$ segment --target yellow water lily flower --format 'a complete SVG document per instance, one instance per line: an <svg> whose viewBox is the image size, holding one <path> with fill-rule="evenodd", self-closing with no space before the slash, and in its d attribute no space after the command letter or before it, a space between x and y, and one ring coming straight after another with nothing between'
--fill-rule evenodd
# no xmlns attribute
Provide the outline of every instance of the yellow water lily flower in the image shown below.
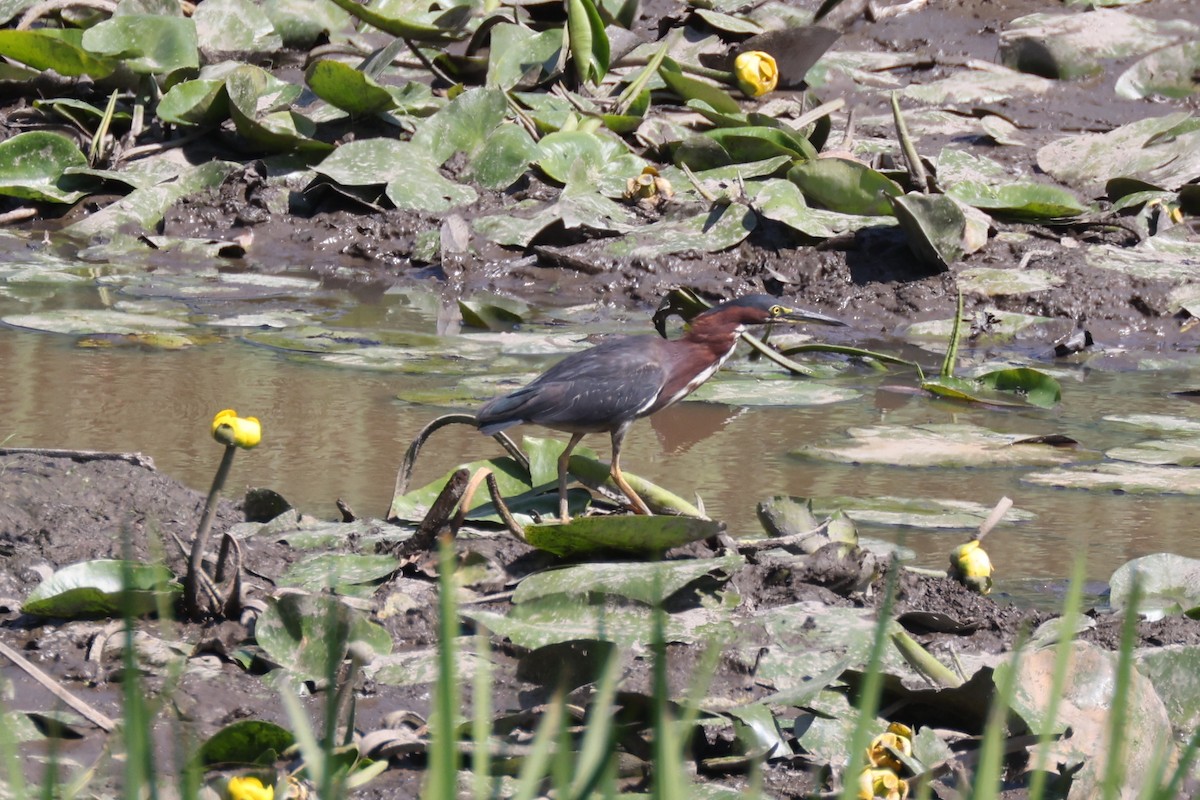
<svg viewBox="0 0 1200 800"><path fill-rule="evenodd" d="M905 800L908 796L909 788L907 782L888 769L876 769L868 768L860 772L857 797L860 800L874 800L874 798L884 798L884 800Z"/></svg>
<svg viewBox="0 0 1200 800"><path fill-rule="evenodd" d="M955 548L950 555L950 574L969 588L986 595L991 591L993 567L988 555L978 540L974 539Z"/></svg>
<svg viewBox="0 0 1200 800"><path fill-rule="evenodd" d="M261 440L261 426L259 420L254 417L243 418L238 416L236 411L232 409L223 409L214 417L212 425L212 434L217 441L227 445L234 445L246 449L250 449L258 445Z"/></svg>
<svg viewBox="0 0 1200 800"><path fill-rule="evenodd" d="M778 69L775 59L769 54L763 51L748 51L738 55L734 62L734 72L738 86L747 96L757 98L774 90L778 83Z"/></svg>
<svg viewBox="0 0 1200 800"><path fill-rule="evenodd" d="M265 786L259 778L251 776L234 776L227 783L227 794L230 800L274 800L274 786Z"/></svg>
<svg viewBox="0 0 1200 800"><path fill-rule="evenodd" d="M901 770L902 764L893 751L901 753L906 756L912 756L912 741L907 737L890 730L874 738L867 751L867 759L871 766L896 771Z"/></svg>

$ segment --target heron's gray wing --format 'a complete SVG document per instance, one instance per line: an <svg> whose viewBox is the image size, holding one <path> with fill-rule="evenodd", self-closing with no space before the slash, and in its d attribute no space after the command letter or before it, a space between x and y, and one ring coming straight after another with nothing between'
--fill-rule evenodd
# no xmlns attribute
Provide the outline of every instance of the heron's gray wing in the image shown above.
<svg viewBox="0 0 1200 800"><path fill-rule="evenodd" d="M656 337L638 336L613 340L567 357L526 387L490 402L481 409L477 416L481 429L489 433L522 421L568 431L590 432L611 430L620 424L634 419L654 401L666 379L665 353Z"/></svg>

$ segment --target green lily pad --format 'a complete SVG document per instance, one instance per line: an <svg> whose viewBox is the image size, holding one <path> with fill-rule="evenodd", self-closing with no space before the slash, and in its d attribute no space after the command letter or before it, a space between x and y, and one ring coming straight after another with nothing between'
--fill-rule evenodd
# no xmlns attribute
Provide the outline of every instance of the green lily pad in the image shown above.
<svg viewBox="0 0 1200 800"><path fill-rule="evenodd" d="M835 386L818 381L787 378L760 378L748 379L723 377L706 383L689 396L688 400L748 407L768 406L785 407L801 407L821 405L847 401L862 396L860 391L849 387Z"/></svg>
<svg viewBox="0 0 1200 800"><path fill-rule="evenodd" d="M670 58L665 58L660 66L658 74L670 89L685 100L701 100L720 113L735 114L742 112L739 103L724 89L706 81L684 74L679 65Z"/></svg>
<svg viewBox="0 0 1200 800"><path fill-rule="evenodd" d="M157 114L163 121L178 125L214 125L229 117L228 97L224 79L198 79L178 83L170 88L158 103Z"/></svg>
<svg viewBox="0 0 1200 800"><path fill-rule="evenodd" d="M616 258L649 258L687 251L718 252L735 246L745 239L757 225L757 216L745 206L731 204L715 207L708 211L679 220L666 219L637 229L634 233L606 242L603 248L603 253Z"/></svg>
<svg viewBox="0 0 1200 800"><path fill-rule="evenodd" d="M486 84L506 90L527 82L537 81L550 73L555 67L563 42L562 29L553 28L540 32L535 32L524 26L503 22L491 28L491 48L489 56Z"/></svg>
<svg viewBox="0 0 1200 800"><path fill-rule="evenodd" d="M523 174L536 150L527 133L522 140L523 131L514 134L510 129L513 125L507 122L508 107L504 92L498 89L480 87L464 92L423 124L410 140L418 150L428 152L435 164L441 165L457 152L465 152L469 166L466 177L477 180L488 188L503 189ZM499 143L492 140L501 137Z"/></svg>
<svg viewBox="0 0 1200 800"><path fill-rule="evenodd" d="M1200 495L1200 471L1188 467L1158 466L1119 462L1113 462L1069 469L1060 469L1026 474L1021 478L1022 482L1036 485L1104 492L1118 491L1130 494L1180 494L1193 496Z"/></svg>
<svg viewBox="0 0 1200 800"><path fill-rule="evenodd" d="M307 557L291 565L278 580L278 585L302 588L313 592L332 588L336 594L369 597L378 588L377 583L398 569L398 563L393 556L340 553L319 553Z"/></svg>
<svg viewBox="0 0 1200 800"><path fill-rule="evenodd" d="M391 109L397 105L388 90L362 71L342 62L332 59L318 59L310 64L305 71L305 81L318 97L354 116L363 116Z"/></svg>
<svg viewBox="0 0 1200 800"><path fill-rule="evenodd" d="M0 55L28 65L39 70L52 69L65 76L74 77L85 75L95 78L105 78L116 68L116 61L92 52L82 46L83 31L71 29L63 30L44 28L32 30L0 30Z"/></svg>
<svg viewBox="0 0 1200 800"><path fill-rule="evenodd" d="M195 22L199 46L208 52L269 53L281 49L283 45L282 37L277 33L271 20L260 6L247 0L205 0L203 4L198 4L192 18Z"/></svg>
<svg viewBox="0 0 1200 800"><path fill-rule="evenodd" d="M174 180L143 189L139 189L103 209L68 226L65 231L76 235L88 237L103 233L109 235L122 228L130 227L139 230L151 229L162 219L168 208L181 199L219 185L239 166L230 162L215 160L185 170Z"/></svg>
<svg viewBox="0 0 1200 800"><path fill-rule="evenodd" d="M506 614L464 608L462 614L496 635L507 638L519 647L533 649L567 641L582 640L610 641L624 647L644 649L655 639L653 612L650 607L614 600L598 603L582 603L576 598L553 595L516 606ZM724 609L697 608L668 615L663 633L667 642L696 643L728 638L735 632L728 611Z"/></svg>
<svg viewBox="0 0 1200 800"><path fill-rule="evenodd" d="M515 460L507 457L473 462L452 469L443 476L394 500L388 514L389 519L419 521L424 518L433 502L457 469L465 466L473 474L483 468L491 469L496 478L502 496L506 498L523 495L532 489L528 475ZM475 494L471 508L491 503L486 490Z"/></svg>
<svg viewBox="0 0 1200 800"><path fill-rule="evenodd" d="M821 158L795 165L788 173L788 179L799 186L806 198L830 210L848 214L856 214L872 216L892 216L892 209L887 196L897 197L903 194L902 189L893 181L877 171L857 162L839 158Z"/></svg>
<svg viewBox="0 0 1200 800"><path fill-rule="evenodd" d="M124 14L102 21L83 32L82 46L95 55L121 59L122 64L135 72L147 74L167 74L180 69L198 69L200 65L196 24L191 18L149 14Z"/></svg>
<svg viewBox="0 0 1200 800"><path fill-rule="evenodd" d="M87 167L87 159L72 140L60 134L43 131L30 131L13 136L0 143L0 194L29 200L65 203L72 203L84 196L85 192L69 190L59 187L64 171L73 167Z"/></svg>
<svg viewBox="0 0 1200 800"><path fill-rule="evenodd" d="M302 87L281 81L262 69L251 65L242 65L226 76L226 89L229 99L230 114L240 136L256 148L267 151L293 151L317 153L333 150L333 145L312 138L316 130L316 124L288 107L299 95Z"/></svg>
<svg viewBox="0 0 1200 800"><path fill-rule="evenodd" d="M922 261L931 266L947 269L962 258L965 252L966 218L959 206L949 197L942 195L928 195L914 192L904 195L890 197L892 210L906 234L910 248Z"/></svg>
<svg viewBox="0 0 1200 800"><path fill-rule="evenodd" d="M1193 645L1166 645L1168 646L1139 648L1134 654L1137 671L1150 680L1165 705L1178 741L1182 741L1200 726L1200 647Z"/></svg>
<svg viewBox="0 0 1200 800"><path fill-rule="evenodd" d="M1073 448L1040 443L1039 437L1009 433L999 433L971 424L928 424L919 426L880 425L868 428L852 428L847 431L850 440L842 444L807 445L790 453L795 457L844 463L921 467L1005 467L1021 465L1048 466L1070 463L1081 459L1080 453Z"/></svg>
<svg viewBox="0 0 1200 800"><path fill-rule="evenodd" d="M333 598L299 594L288 594L271 602L259 618L255 630L258 643L272 660L282 665L300 680L322 680L345 659L350 641L362 641L379 654L390 653L392 646L391 637L384 628L370 621L359 612Z"/></svg>
<svg viewBox="0 0 1200 800"><path fill-rule="evenodd" d="M1150 611L1168 614L1178 614L1200 607L1200 559L1189 558L1171 553L1156 553L1128 561L1116 570L1110 578L1109 604L1115 609L1123 609L1128 606L1136 582L1141 592L1138 604L1138 612L1144 614Z"/></svg>
<svg viewBox="0 0 1200 800"><path fill-rule="evenodd" d="M541 139L537 146L537 164L550 178L559 183L590 186L606 197L621 197L626 189L626 182L640 174L648 162L632 153L619 141L613 138L582 131L553 132Z"/></svg>
<svg viewBox="0 0 1200 800"><path fill-rule="evenodd" d="M333 35L347 27L351 17L329 0L265 0L262 4L263 10L282 39L285 47L307 51L323 34L336 41L341 38Z"/></svg>
<svg viewBox="0 0 1200 800"><path fill-rule="evenodd" d="M990 64L986 71L957 70L949 77L924 84L910 84L902 91L905 98L932 105L989 105L1021 97L1031 101L1037 96L1047 93L1055 86L1054 81L1041 77Z"/></svg>
<svg viewBox="0 0 1200 800"><path fill-rule="evenodd" d="M1194 467L1200 464L1200 436L1189 438L1141 441L1131 445L1112 448L1104 453L1107 457L1117 460L1152 465L1172 465L1186 467Z"/></svg>
<svg viewBox="0 0 1200 800"><path fill-rule="evenodd" d="M260 764L263 757L277 756L294 744L295 738L291 732L271 722L247 719L238 721L224 727L212 735L200 748L199 757L201 764L208 766L240 764Z"/></svg>
<svg viewBox="0 0 1200 800"><path fill-rule="evenodd" d="M720 558L638 564L624 563L580 565L538 572L523 579L514 592L512 603L520 604L557 594L583 598L593 595L614 595L648 604L667 598L697 581L717 573L726 577L737 570L745 563L741 556L733 555Z"/></svg>
<svg viewBox="0 0 1200 800"><path fill-rule="evenodd" d="M1030 182L1009 183L998 187L970 181L959 181L946 190L949 195L970 206L984 210L995 216L1012 220L1029 222L1061 220L1084 214L1087 210L1069 190L1055 186Z"/></svg>
<svg viewBox="0 0 1200 800"><path fill-rule="evenodd" d="M36 616L75 619L114 617L127 613L138 616L155 612L162 606L171 607L182 592L182 588L175 580L174 574L167 567L117 560L95 560L70 565L60 569L36 587L22 605L22 612Z"/></svg>
<svg viewBox="0 0 1200 800"><path fill-rule="evenodd" d="M772 179L764 182L754 201L754 208L765 217L781 223L813 238L832 238L857 231L867 227L896 225L895 220L884 217L849 214L810 207L805 200L800 188L789 180Z"/></svg>
<svg viewBox="0 0 1200 800"><path fill-rule="evenodd" d="M1132 247L1119 247L1104 245L1088 248L1084 255L1088 266L1119 271L1133 276L1177 283L1190 283L1195 276L1195 265L1200 257L1200 242L1195 241L1186 231L1186 226L1175 226L1184 227L1184 231L1178 232L1173 228L1158 235L1149 237ZM1189 302L1188 285L1177 286L1172 295L1172 301L1181 305Z"/></svg>
<svg viewBox="0 0 1200 800"><path fill-rule="evenodd" d="M1200 435L1200 421L1188 418L1156 414L1126 414L1124 415L1107 415L1103 419L1108 422L1114 422L1144 430L1166 434Z"/></svg>
<svg viewBox="0 0 1200 800"><path fill-rule="evenodd" d="M574 519L568 524L554 522L527 526L525 530L526 540L533 546L560 556L570 556L600 551L618 551L637 554L653 554L713 536L723 530L723 523L688 517L615 515L602 517L582 517Z"/></svg>

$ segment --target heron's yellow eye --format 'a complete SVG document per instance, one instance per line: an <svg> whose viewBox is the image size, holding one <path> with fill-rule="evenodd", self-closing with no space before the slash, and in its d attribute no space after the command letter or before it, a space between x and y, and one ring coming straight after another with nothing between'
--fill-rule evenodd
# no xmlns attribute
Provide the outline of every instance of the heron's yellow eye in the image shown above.
<svg viewBox="0 0 1200 800"><path fill-rule="evenodd" d="M770 308L769 313L772 317L776 317L784 315L786 313L786 309L779 305L775 305Z"/></svg>

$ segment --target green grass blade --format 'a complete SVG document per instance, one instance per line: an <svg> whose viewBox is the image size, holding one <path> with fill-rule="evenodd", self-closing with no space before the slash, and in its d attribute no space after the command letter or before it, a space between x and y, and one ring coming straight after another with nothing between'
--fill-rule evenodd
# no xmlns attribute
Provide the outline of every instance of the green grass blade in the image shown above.
<svg viewBox="0 0 1200 800"><path fill-rule="evenodd" d="M459 704L455 642L458 629L458 623L454 576L455 558L453 540L444 536L439 539L439 630L438 673L435 688L434 710L430 722L432 740L428 781L424 796L436 800L454 797L458 764L456 717Z"/></svg>
<svg viewBox="0 0 1200 800"><path fill-rule="evenodd" d="M1048 776L1047 770L1053 736L1050 731L1056 721L1075 643L1075 629L1082 609L1083 586L1086 579L1086 565L1081 555L1075 559L1062 614L1059 621L1059 641L1056 647L1055 661L1050 694L1050 702L1046 712L1043 731L1039 738L1029 790L1030 797L1039 798L1045 795Z"/></svg>
<svg viewBox="0 0 1200 800"><path fill-rule="evenodd" d="M472 760L473 794L475 800L486 800L491 794L491 774L490 742L492 730L492 705L491 701L492 679L492 665L490 655L490 639L487 630L479 627L476 636L477 667L473 677L472 692L473 707L471 728L473 747Z"/></svg>
<svg viewBox="0 0 1200 800"><path fill-rule="evenodd" d="M1133 653L1137 632L1138 608L1142 594L1140 581L1136 573L1123 620L1120 647L1118 653L1117 670L1109 718L1108 745L1106 749L1107 759L1102 784L1102 797L1106 800L1121 797L1124 779L1125 732L1133 670Z"/></svg>
<svg viewBox="0 0 1200 800"><path fill-rule="evenodd" d="M878 618L864 678L860 692L857 720L851 741L848 763L842 777L840 800L854 800L857 794L859 775L865 765L865 752L871 739L883 686L883 671L882 662L885 648L890 641L887 631L895 601L900 566L894 559L888 568L884 597L878 612Z"/></svg>

